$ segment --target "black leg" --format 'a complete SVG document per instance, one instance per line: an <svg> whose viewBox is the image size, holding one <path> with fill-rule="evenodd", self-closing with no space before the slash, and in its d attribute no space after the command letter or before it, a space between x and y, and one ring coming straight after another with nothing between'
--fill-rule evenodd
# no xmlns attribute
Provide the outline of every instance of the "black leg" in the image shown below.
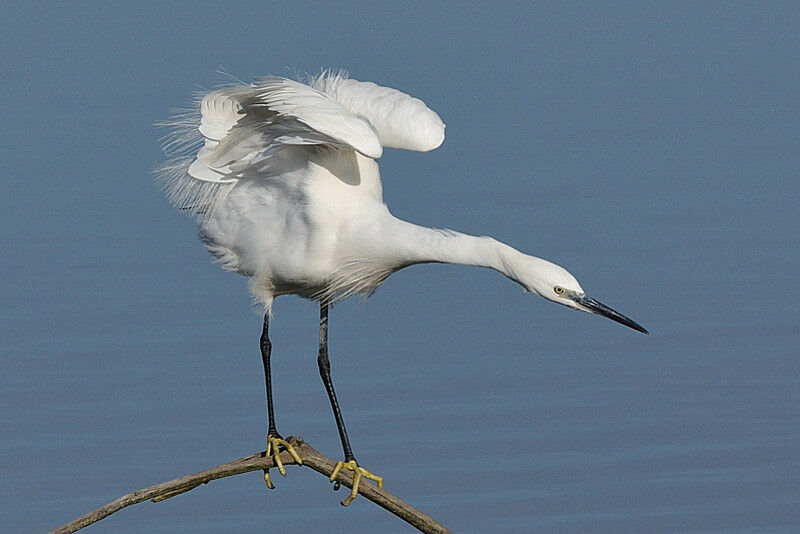
<svg viewBox="0 0 800 534"><path fill-rule="evenodd" d="M302 460L294 449L291 444L283 440L276 430L273 407L270 364L271 348L271 343L268 336L268 329L269 317L265 314L262 333L260 340L260 346L265 377L268 419L267 448L263 456L272 456L277 467L280 473L285 476L286 474L283 464L280 458L280 452L283 450L288 451L298 465L302 465ZM265 468L264 473L264 478L267 485L270 489L274 489L274 486L270 479L269 470Z"/></svg>
<svg viewBox="0 0 800 534"><path fill-rule="evenodd" d="M330 374L330 365L328 357L327 342L328 312L328 304L322 301L320 309L320 338L318 362L320 374L328 394L336 421L343 448L345 462L354 461L354 458L344 423L336 397Z"/></svg>
<svg viewBox="0 0 800 534"><path fill-rule="evenodd" d="M268 417L268 436L280 437L276 430L273 407L271 379L270 363L271 349L271 343L268 336L268 327L269 317L265 314L264 319L263 328L260 340L260 346L265 377L267 405Z"/></svg>

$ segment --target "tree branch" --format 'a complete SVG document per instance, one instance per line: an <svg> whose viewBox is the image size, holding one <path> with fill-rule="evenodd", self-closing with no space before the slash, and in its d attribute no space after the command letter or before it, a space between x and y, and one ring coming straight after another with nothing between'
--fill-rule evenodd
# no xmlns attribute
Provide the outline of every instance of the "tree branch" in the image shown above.
<svg viewBox="0 0 800 534"><path fill-rule="evenodd" d="M265 453L258 453L193 474L132 492L53 530L50 534L72 533L104 518L128 506L148 500L159 502L188 491L216 479L274 467L274 460L270 457L265 457ZM423 512L411 506L392 494L362 479L359 489L359 494L407 522L424 533L450 533L450 531ZM325 456L298 437L290 437L287 441L291 443L305 465L329 478L337 462ZM352 488L352 472L341 470L336 480L348 488ZM292 465L296 462L287 451L280 453L283 465Z"/></svg>

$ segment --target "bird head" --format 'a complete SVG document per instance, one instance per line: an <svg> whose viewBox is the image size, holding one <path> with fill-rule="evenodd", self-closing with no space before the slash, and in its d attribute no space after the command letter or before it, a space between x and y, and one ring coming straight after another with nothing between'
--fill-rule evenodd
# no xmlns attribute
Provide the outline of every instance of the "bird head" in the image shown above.
<svg viewBox="0 0 800 534"><path fill-rule="evenodd" d="M592 298L586 295L576 278L563 267L539 258L528 257L531 261L526 262L521 271L520 281L525 288L550 301L582 311L603 316L645 334L650 334L647 330L636 322Z"/></svg>

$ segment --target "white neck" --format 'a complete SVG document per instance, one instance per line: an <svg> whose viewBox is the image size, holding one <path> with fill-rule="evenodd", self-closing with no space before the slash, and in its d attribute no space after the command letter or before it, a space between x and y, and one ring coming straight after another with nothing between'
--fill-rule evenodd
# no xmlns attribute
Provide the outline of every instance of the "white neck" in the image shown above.
<svg viewBox="0 0 800 534"><path fill-rule="evenodd" d="M479 237L446 230L431 229L394 218L391 224L384 228L384 248L393 262L392 269L396 270L409 265L430 262L469 265L490 268L497 271L526 288L530 289L522 279L523 273L530 272L530 268L538 263L549 264L546 260L524 254L514 248L489 237Z"/></svg>

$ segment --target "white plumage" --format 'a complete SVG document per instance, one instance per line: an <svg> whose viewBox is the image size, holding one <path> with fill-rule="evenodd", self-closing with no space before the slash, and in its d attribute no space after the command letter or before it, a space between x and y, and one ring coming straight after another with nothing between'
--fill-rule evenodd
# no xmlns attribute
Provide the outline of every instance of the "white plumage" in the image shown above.
<svg viewBox="0 0 800 534"><path fill-rule="evenodd" d="M432 150L444 140L444 122L421 101L396 90L349 79L340 74L323 75L310 79L310 86L292 80L272 76L260 78L249 86L227 88L212 92L203 98L200 105L201 119L199 130L206 142L187 172L194 179L218 183L229 183L243 176L244 172L263 170L272 156L283 147L295 145L323 145L354 150L370 158L380 158L384 146L414 150Z"/></svg>
<svg viewBox="0 0 800 534"><path fill-rule="evenodd" d="M381 180L376 160L386 146L427 152L443 142L445 125L421 100L390 88L351 79L342 74L324 73L307 79L308 84L272 76L210 92L200 100L199 109L180 114L167 124L173 128L165 140L165 151L173 157L158 171L174 203L197 214L203 242L224 268L251 277L251 290L268 314L275 296L290 293L326 301L374 291L388 275L408 265L430 262L456 263L491 267L544 298L577 309L599 313L578 301L584 294L576 279L562 267L520 252L493 239L417 226L393 217L382 200Z"/></svg>
<svg viewBox="0 0 800 534"><path fill-rule="evenodd" d="M331 482L342 468L355 472L351 493L341 504L347 505L356 497L360 476L382 484L382 480L356 463L332 384L327 349L328 303L358 293L370 294L393 272L413 264L430 262L457 263L493 268L545 299L573 308L603 315L644 333L642 326L586 296L575 278L561 266L522 253L493 239L422 227L395 218L383 202L381 181L376 160L385 146L424 151L438 147L444 139L444 122L421 101L399 91L349 79L341 74L324 74L308 79L308 85L278 77L261 77L251 84L242 84L211 92L202 98L197 109L182 113L168 123L173 131L165 139L165 150L173 157L159 171L172 202L197 214L203 243L225 269L250 277L250 289L265 313L260 347L264 366L268 417L267 455L272 455L278 463L281 447L295 455L292 445L281 438L276 429L271 394L269 319L275 295L292 294L320 300L320 344L318 365L330 399L342 443L344 460L336 465ZM267 486L274 487L266 471Z"/></svg>
<svg viewBox="0 0 800 534"><path fill-rule="evenodd" d="M352 113L367 118L374 127L379 137L382 146L417 151L427 151L435 149L443 143L445 126L439 116L425 105L423 101L391 88L382 87L370 82L362 82L338 75L321 75L310 79L311 86L329 95Z"/></svg>

